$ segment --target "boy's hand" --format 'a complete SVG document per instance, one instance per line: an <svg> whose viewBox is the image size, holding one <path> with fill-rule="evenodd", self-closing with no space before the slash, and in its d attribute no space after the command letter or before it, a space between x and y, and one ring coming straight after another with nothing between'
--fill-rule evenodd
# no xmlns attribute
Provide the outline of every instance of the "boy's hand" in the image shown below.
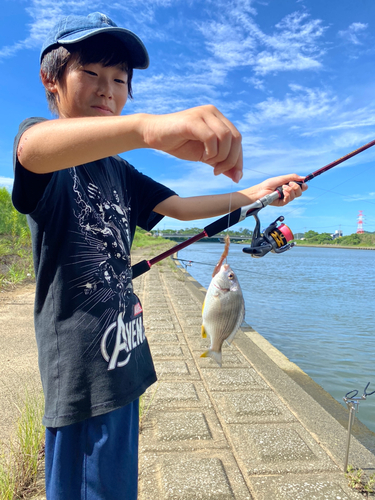
<svg viewBox="0 0 375 500"><path fill-rule="evenodd" d="M241 135L234 125L212 105L207 105L167 115L147 115L143 135L146 145L151 148L164 151L172 155L185 160L204 162L214 167L214 175L223 173L237 183L242 177L243 161Z"/></svg>
<svg viewBox="0 0 375 500"><path fill-rule="evenodd" d="M278 187L282 186L283 190L284 198L274 201L271 205L278 206L283 206L294 200L297 197L301 196L302 192L308 189L307 184L298 185L296 182L302 182L304 178L296 174L287 175L270 178L251 188L241 191L245 194L255 195L256 199L260 198L275 191Z"/></svg>

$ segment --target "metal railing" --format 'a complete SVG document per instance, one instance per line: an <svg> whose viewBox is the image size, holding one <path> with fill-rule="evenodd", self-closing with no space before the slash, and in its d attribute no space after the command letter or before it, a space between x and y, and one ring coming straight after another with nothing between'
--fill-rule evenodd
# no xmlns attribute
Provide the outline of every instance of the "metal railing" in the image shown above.
<svg viewBox="0 0 375 500"><path fill-rule="evenodd" d="M362 396L358 396L358 390L353 390L348 392L343 399L348 407L349 411L349 415L348 430L346 452L344 466L344 472L347 472L349 453L351 434L353 424L355 417L355 413L359 411L359 402L366 400L367 397L375 393L375 391L368 393L367 390L370 384L370 381L365 388Z"/></svg>

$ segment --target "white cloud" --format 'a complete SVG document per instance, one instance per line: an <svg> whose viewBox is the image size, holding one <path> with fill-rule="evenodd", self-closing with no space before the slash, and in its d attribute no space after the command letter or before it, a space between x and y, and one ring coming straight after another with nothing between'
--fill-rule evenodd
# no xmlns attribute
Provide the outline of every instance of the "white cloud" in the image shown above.
<svg viewBox="0 0 375 500"><path fill-rule="evenodd" d="M245 115L245 121L249 128L263 126L269 126L273 124L290 123L295 127L297 122L304 122L322 116L326 119L336 110L337 98L326 90L306 88L299 85L291 84L289 86L292 92L287 94L283 100L270 97L254 106L255 110Z"/></svg>
<svg viewBox="0 0 375 500"><path fill-rule="evenodd" d="M1 187L12 188L14 180L13 178L9 178L0 176L0 185Z"/></svg>
<svg viewBox="0 0 375 500"><path fill-rule="evenodd" d="M219 60L224 63L226 68L234 68L240 66L247 66L254 63L255 51L258 43L252 33L244 31L244 25L238 26L224 22L213 21L208 24L202 23L199 30L206 39L206 46L208 50L212 55L215 61Z"/></svg>
<svg viewBox="0 0 375 500"><path fill-rule="evenodd" d="M282 71L317 69L321 67L320 59L325 52L320 45L320 40L327 28L323 26L321 20L309 19L308 13L300 12L295 12L282 19L275 27L274 33L270 35L264 33L252 18L253 12L245 13L235 4L230 3L222 14L221 19L201 24L199 28L206 41L206 46L215 60L220 60L227 69L242 66L252 66L257 76Z"/></svg>
<svg viewBox="0 0 375 500"><path fill-rule="evenodd" d="M227 177L223 175L214 176L212 167L208 165L198 162L180 162L176 160L176 167L183 173L177 178L171 178L169 179L164 177L161 179L154 175L155 179L161 182L177 192L182 197L212 194L222 192L229 192L236 191L241 188Z"/></svg>
<svg viewBox="0 0 375 500"><path fill-rule="evenodd" d="M202 103L202 101L210 102L219 95L212 80L208 74L198 75L192 73L181 75L174 73L170 74L160 73L162 74L147 76L147 74L137 75L137 82L135 85L135 102L127 104L135 107L135 111L146 111L152 113L168 113L194 106Z"/></svg>
<svg viewBox="0 0 375 500"><path fill-rule="evenodd" d="M375 123L375 109L373 104L369 104L369 106L365 108L352 109L346 110L341 110L334 115L332 115L328 125L324 122L315 126L308 131L301 133L302 136L309 136L319 134L330 131L332 132L344 130L353 130L362 127L374 127ZM357 134L363 138L365 136L372 139L374 134L370 133L358 132Z"/></svg>
<svg viewBox="0 0 375 500"><path fill-rule="evenodd" d="M316 69L321 67L320 60L325 51L319 44L320 39L323 35L326 29L322 24L322 20L310 20L308 14L301 12L294 12L286 17L276 25L276 29L274 34L270 36L265 34L261 35L261 43L267 48L257 55L256 62L254 66L255 72L258 74L264 75L270 72L281 71Z"/></svg>
<svg viewBox="0 0 375 500"><path fill-rule="evenodd" d="M371 193L357 194L353 194L343 198L344 201L349 202L368 201L375 201L375 193L373 192L369 192Z"/></svg>
<svg viewBox="0 0 375 500"><path fill-rule="evenodd" d="M358 22L354 22L349 26L347 30L343 30L338 32L338 35L342 38L346 40L346 41L355 45L362 45L363 43L360 39L361 35L364 35L364 31L368 28L368 24Z"/></svg>
<svg viewBox="0 0 375 500"><path fill-rule="evenodd" d="M257 78L258 77L254 77L250 78L245 78L242 80L246 83L252 84L255 89L263 91L266 91L266 87L263 79Z"/></svg>
<svg viewBox="0 0 375 500"><path fill-rule="evenodd" d="M57 3L49 0L32 0L30 6L26 8L26 12L30 15L31 21L28 27L28 36L22 40L16 42L12 45L0 48L0 59L13 56L20 50L40 48L48 32L60 17L71 14L81 14L87 9L92 12L97 7L104 3L96 0L62 0Z"/></svg>

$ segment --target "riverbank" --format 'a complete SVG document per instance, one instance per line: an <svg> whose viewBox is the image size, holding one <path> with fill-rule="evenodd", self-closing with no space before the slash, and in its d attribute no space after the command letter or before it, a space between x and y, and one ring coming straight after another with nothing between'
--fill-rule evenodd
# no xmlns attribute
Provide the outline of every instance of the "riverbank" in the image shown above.
<svg viewBox="0 0 375 500"><path fill-rule="evenodd" d="M143 304L147 337L151 348L159 381L147 391L146 402L147 412L143 419L140 445L139 500L157 499L162 500L201 498L229 499L278 500L305 498L360 500L364 497L348 487L343 471L347 433L345 426L347 412L343 409L343 424L339 423L330 408L340 405L268 342L249 326L245 324L238 333L231 348L224 347L222 370L209 358L199 358L209 343L200 336L201 309L206 290L186 272L178 268L168 258L134 281L135 289ZM0 307L6 307L9 326L9 341L5 343L3 357L21 369L21 363L13 356L21 354L19 339L13 327L15 317L21 322L23 345L29 341L33 344L32 297L29 293L23 297L19 294ZM359 433L357 420L354 433L358 438L352 438L349 462L369 474L375 470L375 435L362 426ZM133 263L154 255L148 248L133 253ZM2 372L2 383L13 389L6 372ZM33 369L37 374L36 359L32 359ZM19 381L14 376L13 387L18 387ZM2 405L5 411L12 405ZM5 321L2 308L0 318ZM41 492L38 499L45 498Z"/></svg>
<svg viewBox="0 0 375 500"><path fill-rule="evenodd" d="M297 247L298 246L308 247L325 248L345 249L358 250L375 250L375 247L369 247L353 246L335 245L325 244L327 245L321 244L315 244L317 245L312 244L302 243L302 242L298 240L295 242Z"/></svg>
<svg viewBox="0 0 375 500"><path fill-rule="evenodd" d="M248 325L244 324L236 336L231 348L224 347L222 369L211 360L199 356L207 347L208 341L200 336L201 308L206 290L185 271L162 267L151 271L134 282L144 305L147 332L159 379L159 385L148 390L148 399L152 402L141 434L140 499L201 498L196 491L204 492L205 498L273 500L305 498L333 499L338 498L364 498L348 487L343 471L347 433L347 411L319 386ZM355 432L360 440L354 438L350 451L349 462L370 472L375 470L375 435L357 421ZM336 419L341 413L342 424Z"/></svg>

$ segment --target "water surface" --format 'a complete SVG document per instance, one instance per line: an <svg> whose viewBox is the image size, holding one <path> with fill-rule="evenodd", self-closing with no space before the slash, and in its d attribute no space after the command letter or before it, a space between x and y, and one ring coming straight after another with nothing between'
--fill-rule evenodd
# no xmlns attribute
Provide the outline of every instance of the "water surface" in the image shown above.
<svg viewBox="0 0 375 500"><path fill-rule="evenodd" d="M344 406L342 398L349 390L358 389L361 395L366 384L370 381L369 392L375 389L375 251L316 248L298 246L280 255L270 253L257 260L242 252L243 245L231 244L228 261L238 277L244 294L246 309L246 322L304 371ZM218 243L196 243L178 253L180 258L194 261L187 271L207 289L211 279L212 271L225 246ZM375 393L360 404L357 417L375 433Z"/></svg>

